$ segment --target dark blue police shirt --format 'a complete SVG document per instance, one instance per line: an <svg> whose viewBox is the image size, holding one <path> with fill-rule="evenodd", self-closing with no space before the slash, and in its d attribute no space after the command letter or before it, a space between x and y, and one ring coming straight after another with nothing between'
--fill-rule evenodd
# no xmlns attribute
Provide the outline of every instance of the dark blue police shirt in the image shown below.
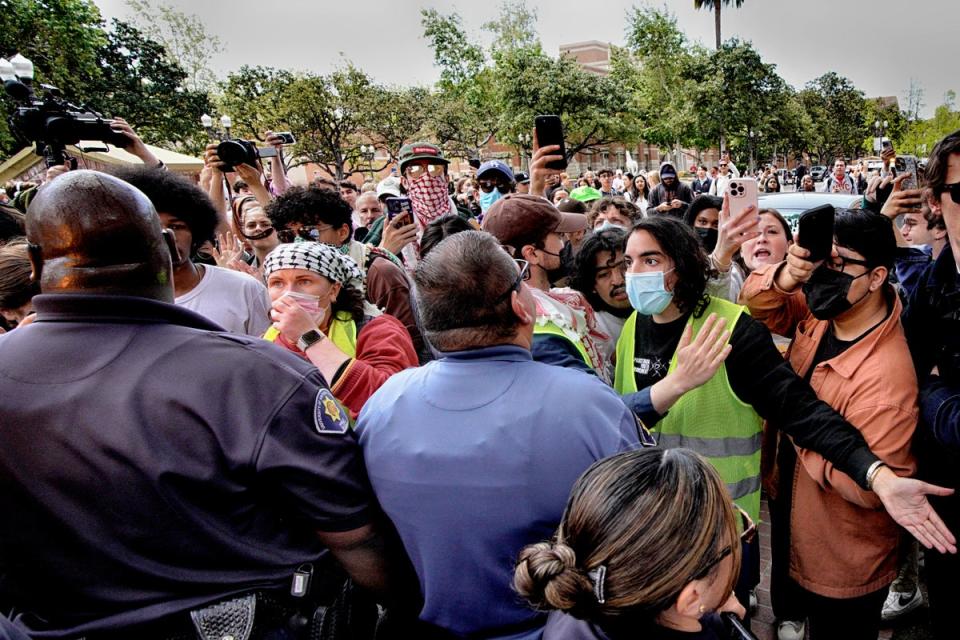
<svg viewBox="0 0 960 640"><path fill-rule="evenodd" d="M300 358L262 340L227 333L200 316L179 307L142 298L61 294L36 296L37 321L0 337L0 514L0 609L13 612L38 637L61 637L145 622L255 588L288 588L297 565L315 560L325 552L315 530L344 531L368 524L372 497L356 439L317 370Z"/></svg>

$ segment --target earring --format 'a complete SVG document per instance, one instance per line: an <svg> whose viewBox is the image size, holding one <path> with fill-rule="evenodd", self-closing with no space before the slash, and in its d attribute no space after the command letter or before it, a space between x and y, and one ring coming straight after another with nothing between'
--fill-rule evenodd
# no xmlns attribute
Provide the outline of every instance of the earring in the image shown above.
<svg viewBox="0 0 960 640"><path fill-rule="evenodd" d="M698 607L698 611L701 616L705 614L706 612L705 606L701 605Z"/></svg>

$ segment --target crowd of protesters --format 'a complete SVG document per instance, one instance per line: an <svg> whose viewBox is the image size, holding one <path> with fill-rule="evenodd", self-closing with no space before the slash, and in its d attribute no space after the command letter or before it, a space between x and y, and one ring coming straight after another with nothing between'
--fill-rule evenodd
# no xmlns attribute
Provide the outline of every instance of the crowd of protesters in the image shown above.
<svg viewBox="0 0 960 640"><path fill-rule="evenodd" d="M917 576L923 555L934 637L952 638L960 506L960 336L960 131L940 141L929 157L923 189L907 189L888 149L877 176L837 161L824 189L860 196L854 208L836 210L831 254L813 262L776 208L731 208L728 188L741 174L729 154L685 179L671 161L638 175L607 167L577 177L547 166L563 159L555 145L536 148L525 174L496 159L455 178L441 148L423 140L401 148L395 175L362 186L318 177L294 186L283 172L283 138L266 132L277 153L269 166L226 166L211 143L198 182L167 170L122 120L116 123L143 165L104 173L53 167L41 185L18 185L10 205L0 205L0 307L5 330L0 347L0 637L100 638L726 638L750 620L760 576L759 506L765 494L771 513L771 595L779 640L876 638L881 625L924 603ZM761 192L781 191L781 174L772 166L756 175Z"/></svg>

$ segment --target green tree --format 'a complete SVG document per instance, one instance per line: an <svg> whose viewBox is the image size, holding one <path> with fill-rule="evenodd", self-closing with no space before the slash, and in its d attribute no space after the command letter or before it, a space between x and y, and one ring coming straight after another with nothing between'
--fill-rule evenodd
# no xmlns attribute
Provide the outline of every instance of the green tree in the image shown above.
<svg viewBox="0 0 960 640"><path fill-rule="evenodd" d="M148 36L163 45L172 61L178 64L186 71L187 77L185 85L190 91L209 90L215 86L216 77L209 66L211 58L224 49L220 39L208 33L204 25L197 16L186 14L159 0L127 0L127 5L135 12L134 23Z"/></svg>
<svg viewBox="0 0 960 640"><path fill-rule="evenodd" d="M541 48L540 41L537 35L536 26L537 15L535 10L528 8L524 0L514 0L501 3L500 12L497 18L484 24L483 29L495 35L491 48L493 53L521 49Z"/></svg>
<svg viewBox="0 0 960 640"><path fill-rule="evenodd" d="M470 158L477 157L484 146L494 138L499 126L495 105L494 74L480 45L470 39L463 28L461 17L455 12L445 15L431 9L421 11L421 23L434 55L434 62L440 69L440 78L434 95L428 121L425 128L451 157Z"/></svg>
<svg viewBox="0 0 960 640"><path fill-rule="evenodd" d="M894 139L895 146L898 152L915 155L919 157L926 157L940 140L960 129L960 113L956 109L956 94L952 91L948 91L944 98L944 102L935 109L933 117L927 120L920 120L908 123L901 138Z"/></svg>
<svg viewBox="0 0 960 640"><path fill-rule="evenodd" d="M551 58L537 46L498 52L495 69L500 123L499 132L503 140L516 140L518 134L531 132L536 114L557 114L563 121L567 158L615 142L632 138L636 131L634 116L627 110L616 79L587 72L570 58Z"/></svg>
<svg viewBox="0 0 960 640"><path fill-rule="evenodd" d="M829 72L808 83L800 93L799 98L821 135L817 151L821 162L826 162L833 157L854 157L859 154L865 140L869 134L869 129L864 118L864 94L854 86L850 80L833 72Z"/></svg>
<svg viewBox="0 0 960 640"><path fill-rule="evenodd" d="M722 41L721 36L721 12L722 6L733 6L739 9L743 4L743 0L694 0L694 8L714 11L715 22L716 49L720 50Z"/></svg>
<svg viewBox="0 0 960 640"><path fill-rule="evenodd" d="M634 113L640 125L639 137L662 148L677 147L694 142L696 136L694 114L691 104L692 83L686 74L696 64L685 36L678 26L676 17L665 8L635 7L627 18L626 42L629 53L614 51L611 76L626 90L623 96L629 112Z"/></svg>
<svg viewBox="0 0 960 640"><path fill-rule="evenodd" d="M379 148L386 150L390 160L397 160L401 147L422 137L432 111L434 98L428 89L420 87L387 87L375 85L370 88L361 119L362 126L369 141Z"/></svg>
<svg viewBox="0 0 960 640"><path fill-rule="evenodd" d="M220 114L230 116L233 122L233 134L239 137L263 141L263 133L268 130L282 131L290 127L281 117L281 111L284 105L286 88L296 78L290 71L260 66L253 67L244 65L237 71L228 75L225 81L220 84L220 90L216 100L217 110Z"/></svg>
<svg viewBox="0 0 960 640"><path fill-rule="evenodd" d="M754 151L755 140L749 137L750 130L767 141L780 125L774 120L787 96L787 85L776 72L775 65L764 63L759 54L749 43L731 38L713 53L703 52L704 61L696 56L684 71L691 88L691 102L700 143L717 141L725 134L730 135L734 146L749 153Z"/></svg>
<svg viewBox="0 0 960 640"><path fill-rule="evenodd" d="M4 0L0 14L0 56L8 58L19 52L35 64L35 86L44 83L59 87L70 100L82 101L92 97L84 91L87 80L98 76L100 72L97 63L99 51L107 42L99 10L93 2L87 0ZM22 146L13 139L6 121L15 108L11 99L4 99L4 116L0 121L0 147L7 153L12 153Z"/></svg>
<svg viewBox="0 0 960 640"><path fill-rule="evenodd" d="M306 74L295 77L284 89L277 120L287 123L298 140L293 149L294 164L314 163L339 180L355 173L361 173L365 162L359 148L366 142L364 124L373 83L366 74L352 65L325 76Z"/></svg>
<svg viewBox="0 0 960 640"><path fill-rule="evenodd" d="M95 97L91 102L96 108L110 115L121 116L128 120L145 142L195 153L201 151L204 141L198 122L201 115L210 108L206 92L192 91L183 87L187 73L169 59L163 46L147 37L132 25L118 20L113 20L107 43L99 50L98 63L101 73L90 81L86 88L88 94Z"/></svg>

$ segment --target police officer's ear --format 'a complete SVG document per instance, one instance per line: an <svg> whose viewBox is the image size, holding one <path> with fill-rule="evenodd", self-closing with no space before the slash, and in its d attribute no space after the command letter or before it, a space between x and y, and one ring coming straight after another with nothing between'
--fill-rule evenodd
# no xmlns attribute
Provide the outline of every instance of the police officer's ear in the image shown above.
<svg viewBox="0 0 960 640"><path fill-rule="evenodd" d="M28 243L28 258L32 269L30 277L32 282L39 283L42 276L43 259L42 256L42 248L38 245L32 243Z"/></svg>
<svg viewBox="0 0 960 640"><path fill-rule="evenodd" d="M174 232L169 229L162 229L162 235L163 239L166 244L171 256L172 264L176 265L182 260L178 249L176 243Z"/></svg>

